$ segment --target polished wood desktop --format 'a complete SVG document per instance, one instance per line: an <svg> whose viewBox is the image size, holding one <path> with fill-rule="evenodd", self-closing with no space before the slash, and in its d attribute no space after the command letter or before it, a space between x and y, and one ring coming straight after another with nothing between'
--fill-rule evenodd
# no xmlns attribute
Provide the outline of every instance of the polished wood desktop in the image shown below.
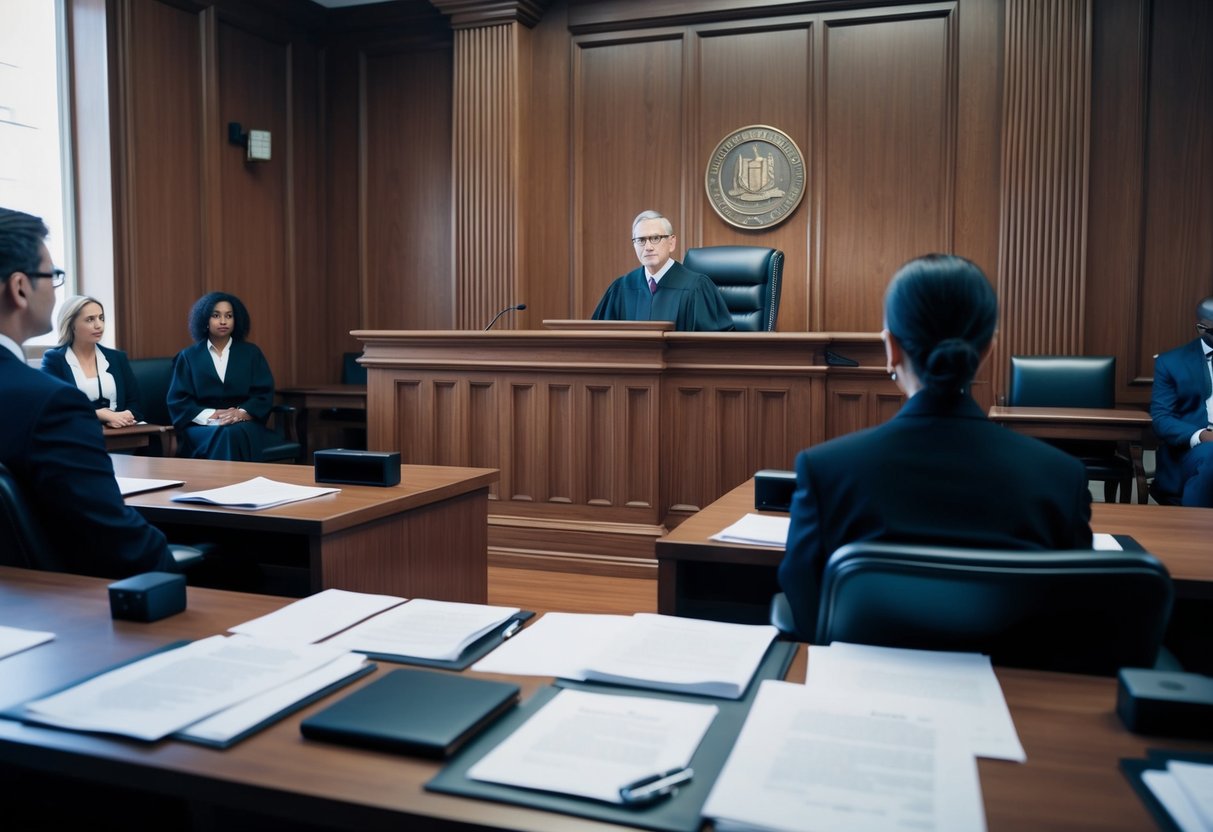
<svg viewBox="0 0 1213 832"><path fill-rule="evenodd" d="M311 446L318 434L317 430L321 412L326 409L366 412L367 408L367 388L365 384L328 384L320 385L290 387L277 390L276 394L282 403L296 408L296 435L309 457L317 448Z"/></svg>
<svg viewBox="0 0 1213 832"><path fill-rule="evenodd" d="M496 565L525 566L631 577L652 577L655 539L761 469L786 467L799 449L885 420L898 410L904 397L887 375L883 346L878 333L698 333L615 327L610 323L578 330L460 331L354 331L365 348L359 362L368 370L368 449L401 452L402 462L496 467L502 471L500 483L490 491L490 559Z"/></svg>
<svg viewBox="0 0 1213 832"><path fill-rule="evenodd" d="M1086 408L992 406L989 412L989 419L1019 433L1044 439L1070 439L1115 441L1126 446L1133 465L1139 503L1148 504L1148 493L1142 457L1144 447L1153 441L1152 419L1147 412L1139 410ZM1125 493L1121 502L1129 502L1129 496Z"/></svg>
<svg viewBox="0 0 1213 832"><path fill-rule="evenodd" d="M151 447L154 440L160 444L165 456L172 456L175 451L175 435L173 427L153 424L138 424L121 428L103 427L103 435L107 452L122 450L137 450Z"/></svg>
<svg viewBox="0 0 1213 832"><path fill-rule="evenodd" d="M0 719L0 765L48 777L64 776L112 787L134 788L225 811L252 812L288 823L308 823L346 829L450 829L487 828L549 832L607 830L621 827L526 808L426 792L422 785L439 771L440 762L305 740L298 729L301 720L395 667L384 661L376 672L222 752L172 740L148 744L96 735L35 727ZM1116 766L1121 757L1142 757L1148 747L1213 751L1213 744L1133 735L1115 717L1115 679L1000 668L995 669L1028 758L1025 764L979 759L981 786L989 830L1083 828L1115 831L1151 828L1149 815ZM187 611L151 624L111 620L104 580L0 567L0 621L2 625L56 632L55 640L0 661L0 708L11 707L177 639L193 639L225 632L229 627L280 608L286 599L190 587ZM800 648L787 679L802 682L812 650ZM496 676L518 682L525 698L550 678ZM122 812L122 805L97 805L96 817L110 819Z"/></svg>
<svg viewBox="0 0 1213 832"><path fill-rule="evenodd" d="M172 501L173 496L184 491L206 490L260 477L298 485L317 486L311 466L168 458L112 456L118 476L183 480L184 487L134 494L125 501L178 542L217 541L273 557L275 562L308 570L305 592L334 587L359 591L484 603L487 596L487 488L498 479L493 469L402 465L400 485L389 487L329 484L340 489L340 493L255 511Z"/></svg>
<svg viewBox="0 0 1213 832"><path fill-rule="evenodd" d="M754 510L754 485L752 479L735 488L657 542L658 576L658 609L659 613L750 622L767 622L770 597L779 591L775 571L784 554L784 548L711 541L712 536L748 513L761 513ZM1106 503L1093 503L1091 525L1094 532L1129 535L1165 564L1172 577L1178 598L1213 599L1213 559L1209 553L1210 531L1213 527L1213 509Z"/></svg>

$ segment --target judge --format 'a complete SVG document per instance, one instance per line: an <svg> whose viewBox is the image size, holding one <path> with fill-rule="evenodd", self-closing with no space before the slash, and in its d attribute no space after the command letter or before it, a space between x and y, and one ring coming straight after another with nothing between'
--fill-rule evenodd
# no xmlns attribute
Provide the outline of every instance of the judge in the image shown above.
<svg viewBox="0 0 1213 832"><path fill-rule="evenodd" d="M672 321L678 331L729 331L735 328L721 292L708 276L688 270L671 257L678 245L671 222L659 213L650 210L639 213L632 225L632 242L641 267L618 278L610 285L592 315L593 320L635 320Z"/></svg>

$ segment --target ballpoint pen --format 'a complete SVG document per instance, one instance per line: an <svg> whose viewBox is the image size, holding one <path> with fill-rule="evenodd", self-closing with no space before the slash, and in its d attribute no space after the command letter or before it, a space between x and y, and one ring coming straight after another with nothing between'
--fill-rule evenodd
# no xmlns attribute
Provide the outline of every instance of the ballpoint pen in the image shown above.
<svg viewBox="0 0 1213 832"><path fill-rule="evenodd" d="M632 805L646 804L675 793L680 785L693 779L693 769L685 766L641 778L620 788L620 797L625 804Z"/></svg>
<svg viewBox="0 0 1213 832"><path fill-rule="evenodd" d="M501 636L503 640L510 638L518 632L521 628L522 623L521 620L516 619L506 627Z"/></svg>

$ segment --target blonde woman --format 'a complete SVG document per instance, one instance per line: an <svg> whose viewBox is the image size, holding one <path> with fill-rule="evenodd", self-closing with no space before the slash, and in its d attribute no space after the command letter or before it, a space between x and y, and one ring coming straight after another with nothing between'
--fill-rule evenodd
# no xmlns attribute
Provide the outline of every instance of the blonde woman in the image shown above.
<svg viewBox="0 0 1213 832"><path fill-rule="evenodd" d="M92 403L97 417L103 426L116 428L134 425L143 419L138 387L125 352L101 346L100 341L105 331L105 315L103 305L93 297L73 296L66 301L59 315L58 324L59 341L57 347L43 354L42 370L80 389Z"/></svg>

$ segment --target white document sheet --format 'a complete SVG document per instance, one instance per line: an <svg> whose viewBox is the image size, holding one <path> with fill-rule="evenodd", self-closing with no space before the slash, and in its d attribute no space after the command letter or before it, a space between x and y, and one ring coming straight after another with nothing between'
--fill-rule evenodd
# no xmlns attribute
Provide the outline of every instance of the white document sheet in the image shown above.
<svg viewBox="0 0 1213 832"><path fill-rule="evenodd" d="M175 502L192 502L216 505L232 508L253 510L267 508L340 492L339 488L304 486L277 482L261 476L240 483L208 490L180 494L170 498Z"/></svg>
<svg viewBox="0 0 1213 832"><path fill-rule="evenodd" d="M468 645L519 612L519 608L421 599L414 600L382 613L336 636L325 644L359 652L407 656L444 661L456 660Z"/></svg>
<svg viewBox="0 0 1213 832"><path fill-rule="evenodd" d="M176 649L165 651L93 678L67 690L27 705L27 718L66 728L113 733L145 740L157 740L228 707L297 678L337 659L343 652L323 645L294 645L265 642L242 636L213 636Z"/></svg>
<svg viewBox="0 0 1213 832"><path fill-rule="evenodd" d="M884 696L869 697L858 691L827 690L769 680L763 682L734 747L705 804L703 815L715 819L718 832L739 828L815 832L884 832L895 829L933 830L939 832L980 832L986 825L975 758L967 750L963 739L929 716L903 712L906 702Z"/></svg>
<svg viewBox="0 0 1213 832"><path fill-rule="evenodd" d="M790 525L790 516L768 516L751 513L747 513L744 517L711 537L711 539L726 542L777 547L785 547Z"/></svg>
<svg viewBox="0 0 1213 832"><path fill-rule="evenodd" d="M1174 760L1168 762L1168 770L1177 781L1199 816L1205 830L1213 830L1213 765Z"/></svg>
<svg viewBox="0 0 1213 832"><path fill-rule="evenodd" d="M272 613L231 627L230 632L266 639L288 641L296 643L315 643L350 627L385 610L403 603L406 599L393 596L369 594L338 589L328 589L292 603Z"/></svg>
<svg viewBox="0 0 1213 832"><path fill-rule="evenodd" d="M174 738L198 740L217 743L227 742L320 690L358 672L370 663L360 654L347 654L298 678L234 705L173 734Z"/></svg>
<svg viewBox="0 0 1213 832"><path fill-rule="evenodd" d="M1174 774L1169 770L1147 770L1142 773L1143 781L1168 814L1175 825L1182 832L1209 832L1210 828L1204 825L1197 809Z"/></svg>
<svg viewBox="0 0 1213 832"><path fill-rule="evenodd" d="M548 676L572 679L582 679L586 655L597 651L611 642L630 620L629 616L615 615L548 612L473 665L472 670L489 673Z"/></svg>
<svg viewBox="0 0 1213 832"><path fill-rule="evenodd" d="M17 653L54 639L54 632L28 630L0 625L0 659Z"/></svg>
<svg viewBox="0 0 1213 832"><path fill-rule="evenodd" d="M124 477L116 477L120 492L124 497L130 495L184 485L184 481L168 479L159 479Z"/></svg>
<svg viewBox="0 0 1213 832"><path fill-rule="evenodd" d="M916 650L837 643L827 647L812 646L809 651L806 687L885 693L914 698L927 707L943 708L967 740L969 751L977 756L1025 762L1026 756L988 656L979 654Z"/></svg>
<svg viewBox="0 0 1213 832"><path fill-rule="evenodd" d="M715 706L563 689L530 719L467 771L472 779L579 796L621 804L619 789L646 776L687 766L718 710Z"/></svg>
<svg viewBox="0 0 1213 832"><path fill-rule="evenodd" d="M1099 551L1122 551L1123 548L1113 535L1108 533L1094 533L1092 549Z"/></svg>
<svg viewBox="0 0 1213 832"><path fill-rule="evenodd" d="M598 654L586 654L584 679L735 699L742 696L767 650L779 633L770 625L747 625L642 613L633 615L626 627Z"/></svg>

